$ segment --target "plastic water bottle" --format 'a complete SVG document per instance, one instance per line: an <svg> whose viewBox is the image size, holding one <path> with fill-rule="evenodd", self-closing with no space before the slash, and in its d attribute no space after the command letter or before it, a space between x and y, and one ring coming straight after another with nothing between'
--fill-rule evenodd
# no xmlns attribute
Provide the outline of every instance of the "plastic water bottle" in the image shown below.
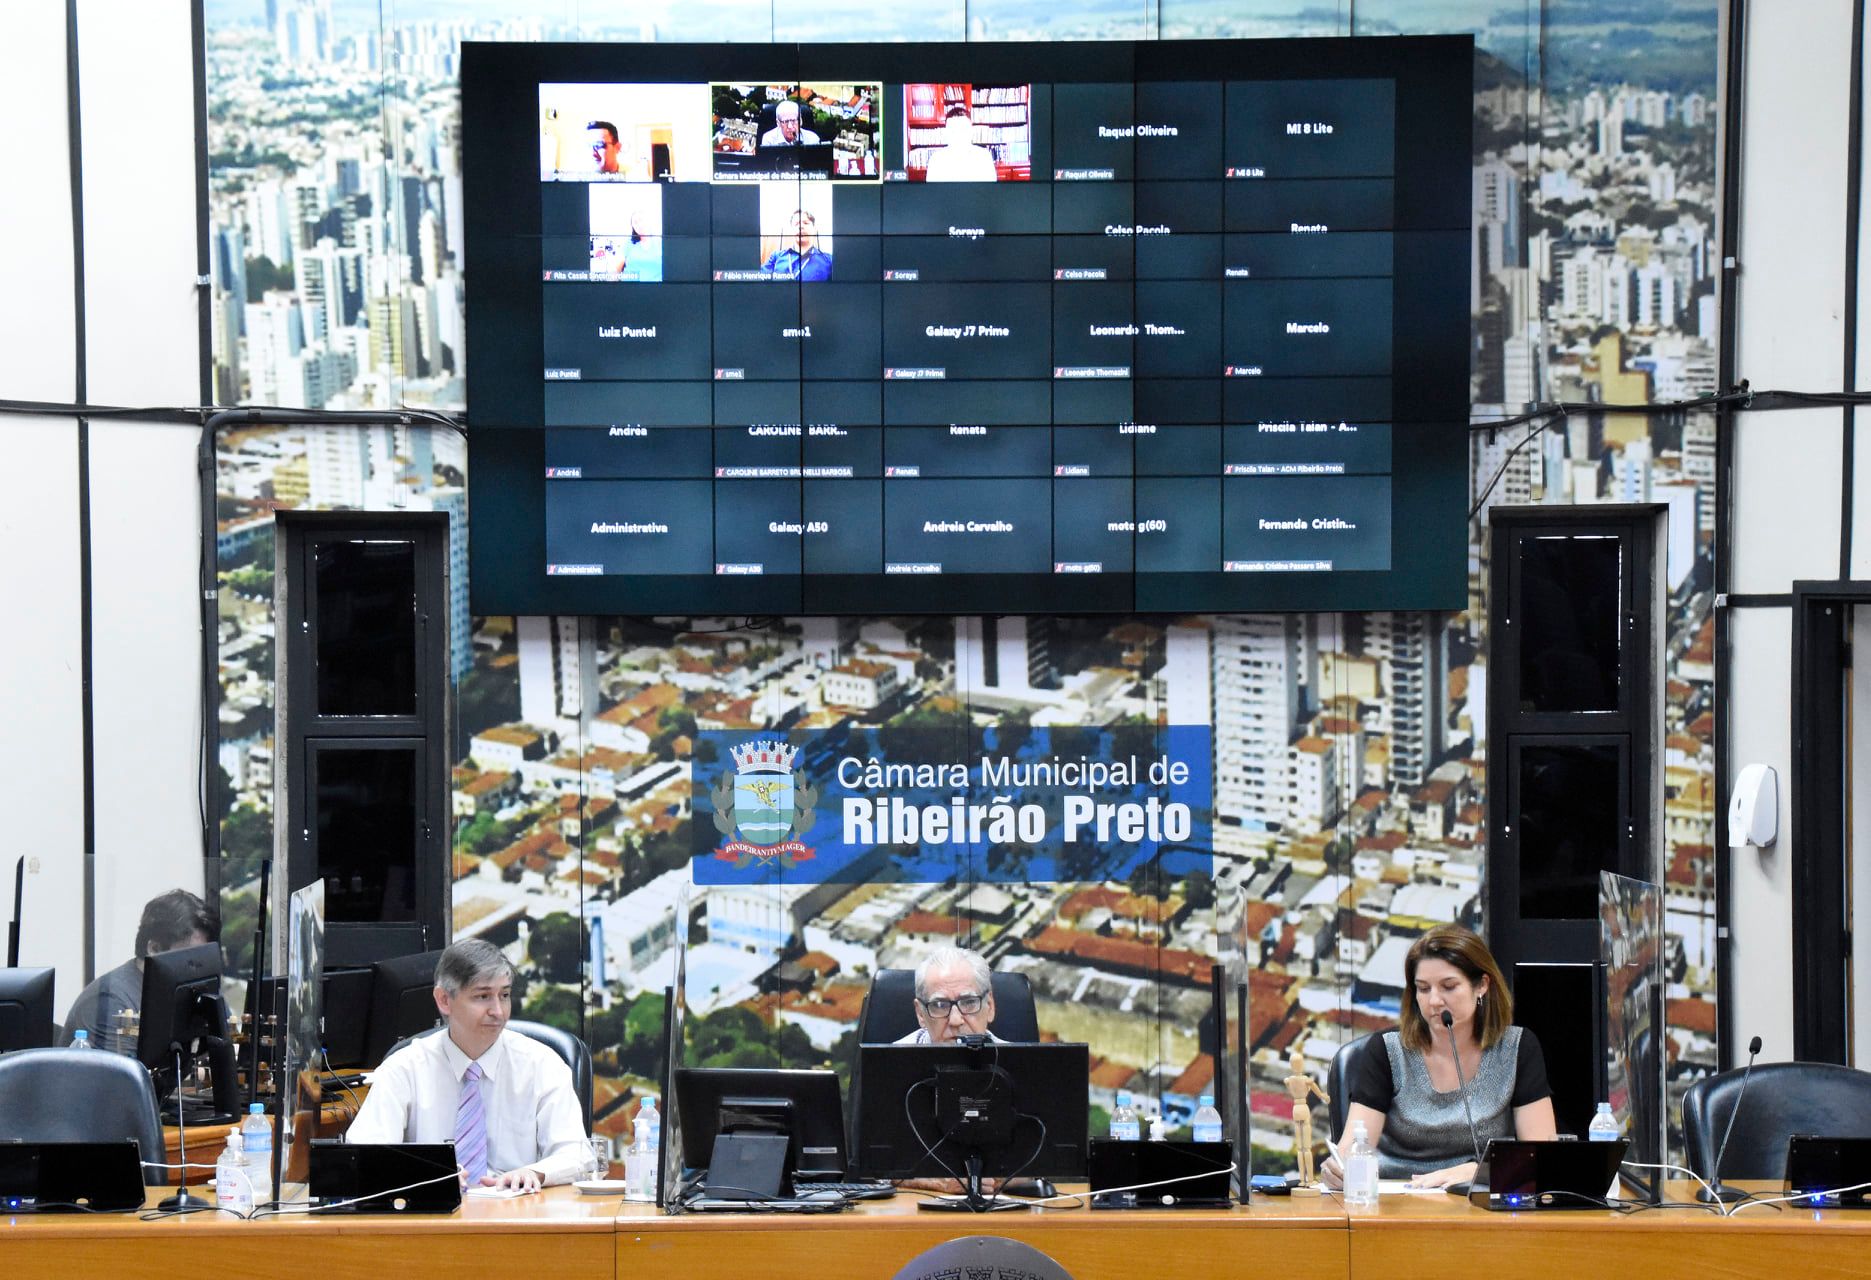
<svg viewBox="0 0 1871 1280"><path fill-rule="evenodd" d="M1199 1106L1192 1120L1192 1137L1195 1142L1204 1143L1220 1143L1223 1139L1222 1119L1214 1104L1213 1095L1200 1095Z"/></svg>
<svg viewBox="0 0 1871 1280"><path fill-rule="evenodd" d="M640 1107L633 1123L633 1138L625 1160L626 1199L646 1202L654 1199L656 1182L655 1163L650 1141L652 1106L647 1099Z"/></svg>
<svg viewBox="0 0 1871 1280"><path fill-rule="evenodd" d="M242 1147L242 1135L238 1132L230 1132L226 1138L226 1147L216 1163L215 1180L215 1197L218 1206L244 1215L252 1212L255 1206L255 1196L248 1165Z"/></svg>
<svg viewBox="0 0 1871 1280"><path fill-rule="evenodd" d="M653 1096L646 1096L639 1108L639 1116L647 1118L649 1126L645 1150L653 1166L661 1148L661 1117L657 1107L657 1099Z"/></svg>
<svg viewBox="0 0 1871 1280"><path fill-rule="evenodd" d="M1366 1127L1363 1121L1358 1121L1353 1127L1353 1143L1344 1163L1344 1185L1343 1202L1349 1206L1375 1205L1378 1197L1378 1163L1377 1154L1370 1144Z"/></svg>
<svg viewBox="0 0 1871 1280"><path fill-rule="evenodd" d="M1609 1102L1600 1102L1597 1106L1597 1110L1588 1127L1588 1139L1592 1141L1616 1141L1622 1136L1621 1127L1613 1113Z"/></svg>
<svg viewBox="0 0 1871 1280"><path fill-rule="evenodd" d="M1114 1140L1137 1141L1141 1139L1141 1128L1138 1113L1133 1109L1131 1094L1126 1090L1120 1090L1117 1094L1115 1107L1111 1115L1109 1136Z"/></svg>
<svg viewBox="0 0 1871 1280"><path fill-rule="evenodd" d="M68 1047L75 1050L91 1050L95 1048L89 1038L88 1029L78 1029L73 1034L72 1041Z"/></svg>
<svg viewBox="0 0 1871 1280"><path fill-rule="evenodd" d="M271 1178L273 1136L271 1124L261 1103L255 1102L250 1105L248 1115L240 1127L239 1133L255 1204L267 1204L273 1201Z"/></svg>

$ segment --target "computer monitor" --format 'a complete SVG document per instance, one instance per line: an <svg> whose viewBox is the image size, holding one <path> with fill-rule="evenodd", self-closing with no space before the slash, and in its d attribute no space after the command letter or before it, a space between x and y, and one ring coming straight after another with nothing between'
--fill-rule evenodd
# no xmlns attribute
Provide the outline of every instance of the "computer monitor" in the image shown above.
<svg viewBox="0 0 1871 1280"><path fill-rule="evenodd" d="M0 1053L29 1048L51 1047L54 1036L53 1010L55 970L51 968L0 968Z"/></svg>
<svg viewBox="0 0 1871 1280"><path fill-rule="evenodd" d="M213 1113L188 1116L190 1122L209 1122L211 1116L233 1116L237 1109L235 1069L220 989L222 955L219 943L209 943L150 955L144 958L137 1057L151 1072L159 1099L176 1092L188 1065L204 1054L210 1057L214 1089Z"/></svg>
<svg viewBox="0 0 1871 1280"><path fill-rule="evenodd" d="M439 1015L433 996L436 970L442 951L430 951L378 961L374 963L367 1035L363 1057L367 1064L374 1065L382 1062L394 1045L403 1039L430 1029L438 1023Z"/></svg>
<svg viewBox="0 0 1871 1280"><path fill-rule="evenodd" d="M1089 1056L1086 1044L1007 1044L988 1042L980 1046L860 1045L860 1081L853 1157L858 1176L883 1178L954 1177L967 1183L971 1201L979 1201L979 1179L1025 1176L1083 1180L1087 1166Z"/></svg>
<svg viewBox="0 0 1871 1280"><path fill-rule="evenodd" d="M847 1166L843 1116L837 1075L830 1071L774 1069L677 1067L675 1071L676 1105L682 1119L681 1139L685 1166L691 1170L708 1168L717 1134L782 1133L790 1139L785 1174L825 1181L842 1179Z"/></svg>

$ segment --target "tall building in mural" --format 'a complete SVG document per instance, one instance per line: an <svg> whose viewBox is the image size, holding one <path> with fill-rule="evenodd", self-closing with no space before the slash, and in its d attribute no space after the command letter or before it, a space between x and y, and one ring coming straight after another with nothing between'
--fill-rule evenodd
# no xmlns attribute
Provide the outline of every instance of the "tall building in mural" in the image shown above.
<svg viewBox="0 0 1871 1280"><path fill-rule="evenodd" d="M1473 435L1471 609L1460 615L1219 616L1123 619L801 619L754 627L703 619L469 618L466 594L465 450L455 434L423 428L271 430L228 435L219 461L223 766L234 788L225 844L251 862L272 845L271 512L283 508L447 511L451 521L449 626L462 754L454 768L453 928L504 947L527 975L526 1014L580 1029L599 1064L599 1129L622 1133L629 1094L654 1068L655 1006L686 935L689 1004L736 1061L794 1065L844 1061L870 971L960 937L1032 979L1046 1027L1093 1046L1095 1102L1129 1087L1183 1116L1213 1077L1214 1060L1196 1033L1211 965L1246 963L1256 1146L1291 1151L1290 1104L1279 1081L1295 1048L1321 1076L1338 1044L1395 1020L1407 940L1438 920L1477 920L1483 899L1486 505L1654 500L1670 504L1665 879L1672 1086L1713 1062L1712 652L1713 420L1583 413L1531 443L1519 429ZM463 404L458 69L462 39L713 39L719 11L705 3L614 29L541 17L358 23L330 0L270 0L247 20L211 18L208 33L214 375L223 400L336 408ZM1682 398L1714 390L1714 8L1674 5L1665 19L1625 14L1615 50L1584 20L1544 11L1541 28L1477 3L1472 313L1475 419L1509 417L1531 402ZM1213 870L1145 867L1125 881L1049 883L841 883L752 891L694 884L690 766L718 734L1021 726L1206 726L1213 732ZM1067 5L1007 4L984 16L888 14L836 38L1120 38L1355 34L1329 16L1252 17L1188 2L1154 7L1156 29ZM1359 9L1357 35L1389 32ZM810 18L775 37L812 39Z"/></svg>

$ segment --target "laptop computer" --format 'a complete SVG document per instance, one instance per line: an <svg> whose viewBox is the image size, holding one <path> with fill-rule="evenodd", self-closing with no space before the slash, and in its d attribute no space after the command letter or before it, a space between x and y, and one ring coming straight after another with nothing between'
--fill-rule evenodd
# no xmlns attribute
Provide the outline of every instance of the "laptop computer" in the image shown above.
<svg viewBox="0 0 1871 1280"><path fill-rule="evenodd" d="M460 1206L462 1195L453 1143L349 1144L337 1139L316 1139L310 1145L309 1193L321 1212L398 1213L451 1213Z"/></svg>
<svg viewBox="0 0 1871 1280"><path fill-rule="evenodd" d="M1484 1173L1469 1188L1470 1203L1496 1212L1559 1209L1606 1209L1629 1144L1627 1140L1603 1141L1494 1139L1489 1143Z"/></svg>
<svg viewBox="0 0 1871 1280"><path fill-rule="evenodd" d="M1786 1159L1786 1194L1806 1196L1802 1203L1817 1207L1862 1208L1871 1207L1866 1184L1871 1182L1871 1138L1794 1135L1789 1138Z"/></svg>
<svg viewBox="0 0 1871 1280"><path fill-rule="evenodd" d="M0 1210L7 1212L127 1212L143 1208L146 1194L138 1144L132 1140L109 1142L29 1142L0 1140Z"/></svg>

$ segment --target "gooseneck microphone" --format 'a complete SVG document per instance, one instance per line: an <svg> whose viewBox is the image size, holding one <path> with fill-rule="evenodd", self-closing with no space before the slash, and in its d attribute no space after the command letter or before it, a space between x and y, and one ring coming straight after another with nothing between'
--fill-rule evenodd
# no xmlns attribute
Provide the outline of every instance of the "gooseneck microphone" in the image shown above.
<svg viewBox="0 0 1871 1280"><path fill-rule="evenodd" d="M1476 1181L1485 1181L1485 1173L1478 1135L1472 1113L1472 1108L1460 1059L1460 1054L1453 1027L1453 1017L1449 1010L1445 1009L1441 1012L1440 1019L1443 1027L1448 1032L1457 1073L1476 1163Z"/></svg>
<svg viewBox="0 0 1871 1280"><path fill-rule="evenodd" d="M1747 1199L1748 1193L1724 1186L1721 1175L1722 1161L1738 1115L1745 1097L1755 1059L1763 1046L1760 1036L1754 1036L1748 1046L1749 1057L1735 1103L1731 1109L1729 1118L1710 1178L1710 1186L1698 1191L1698 1199L1705 1204L1713 1202L1730 1203Z"/></svg>

